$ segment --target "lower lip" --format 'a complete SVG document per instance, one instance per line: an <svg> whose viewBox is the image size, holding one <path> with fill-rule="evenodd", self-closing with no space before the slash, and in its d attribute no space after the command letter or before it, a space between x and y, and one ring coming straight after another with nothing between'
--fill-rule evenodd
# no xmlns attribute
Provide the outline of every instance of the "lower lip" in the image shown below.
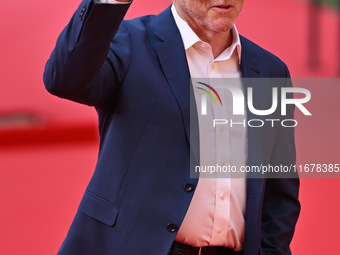
<svg viewBox="0 0 340 255"><path fill-rule="evenodd" d="M224 13L228 13L232 11L232 7L226 8L212 7L213 10L219 13L226 14Z"/></svg>

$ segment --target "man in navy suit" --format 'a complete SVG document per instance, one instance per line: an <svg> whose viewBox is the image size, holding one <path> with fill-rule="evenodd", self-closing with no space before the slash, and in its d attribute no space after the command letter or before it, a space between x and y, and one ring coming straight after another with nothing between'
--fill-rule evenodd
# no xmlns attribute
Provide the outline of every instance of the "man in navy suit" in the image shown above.
<svg viewBox="0 0 340 255"><path fill-rule="evenodd" d="M234 23L243 5L243 0L174 0L174 5L156 16L151 15L127 21L122 20L131 3L126 0L83 0L69 23L61 33L45 68L44 81L47 90L55 95L95 107L99 118L100 146L97 166L81 202L69 232L58 253L64 255L129 255L204 254L286 255L291 254L289 247L300 210L298 199L299 182L297 178L249 178L237 181L226 178L210 181L190 177L190 161L195 160L202 163L203 148L199 148L191 141L192 137L225 136L223 129L206 132L190 127L190 118L200 122L197 112L190 113L190 97L196 99L192 92L190 78L195 76L261 78L290 78L286 64L273 55L238 34ZM248 129L241 131L238 139L231 133L226 133L231 145L224 142L212 146L208 149L217 153L230 151L231 161L241 165L286 165L295 164L294 129L275 126L275 128ZM260 89L253 92L254 101L266 105L271 102L271 97ZM292 109L287 114L291 120L294 114ZM253 118L252 113L247 111L247 119ZM290 86L289 81L279 86Z"/></svg>

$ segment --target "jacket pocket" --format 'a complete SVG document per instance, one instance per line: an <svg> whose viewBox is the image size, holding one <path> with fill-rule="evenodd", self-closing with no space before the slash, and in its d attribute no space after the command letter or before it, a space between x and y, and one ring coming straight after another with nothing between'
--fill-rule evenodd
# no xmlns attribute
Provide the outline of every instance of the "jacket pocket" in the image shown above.
<svg viewBox="0 0 340 255"><path fill-rule="evenodd" d="M86 191L82 199L78 208L79 211L109 226L113 226L115 223L118 215L119 209L119 207L108 201L92 193L93 192Z"/></svg>

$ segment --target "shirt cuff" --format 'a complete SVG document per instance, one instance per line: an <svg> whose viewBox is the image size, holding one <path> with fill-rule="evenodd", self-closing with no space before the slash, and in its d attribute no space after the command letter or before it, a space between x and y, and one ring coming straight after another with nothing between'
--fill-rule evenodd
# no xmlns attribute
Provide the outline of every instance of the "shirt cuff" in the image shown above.
<svg viewBox="0 0 340 255"><path fill-rule="evenodd" d="M121 2L114 0L95 0L96 3L101 3L116 4L128 4L132 2L132 0L128 2Z"/></svg>

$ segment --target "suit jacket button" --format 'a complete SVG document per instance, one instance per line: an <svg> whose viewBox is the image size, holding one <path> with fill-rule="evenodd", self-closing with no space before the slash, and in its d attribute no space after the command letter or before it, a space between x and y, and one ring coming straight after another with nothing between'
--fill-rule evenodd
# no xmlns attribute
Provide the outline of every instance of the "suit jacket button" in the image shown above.
<svg viewBox="0 0 340 255"><path fill-rule="evenodd" d="M184 190L189 193L190 191L191 193L194 189L194 185L190 183L186 183L184 186Z"/></svg>
<svg viewBox="0 0 340 255"><path fill-rule="evenodd" d="M176 232L178 230L178 226L177 225L173 223L169 223L167 226L167 230L172 233Z"/></svg>

